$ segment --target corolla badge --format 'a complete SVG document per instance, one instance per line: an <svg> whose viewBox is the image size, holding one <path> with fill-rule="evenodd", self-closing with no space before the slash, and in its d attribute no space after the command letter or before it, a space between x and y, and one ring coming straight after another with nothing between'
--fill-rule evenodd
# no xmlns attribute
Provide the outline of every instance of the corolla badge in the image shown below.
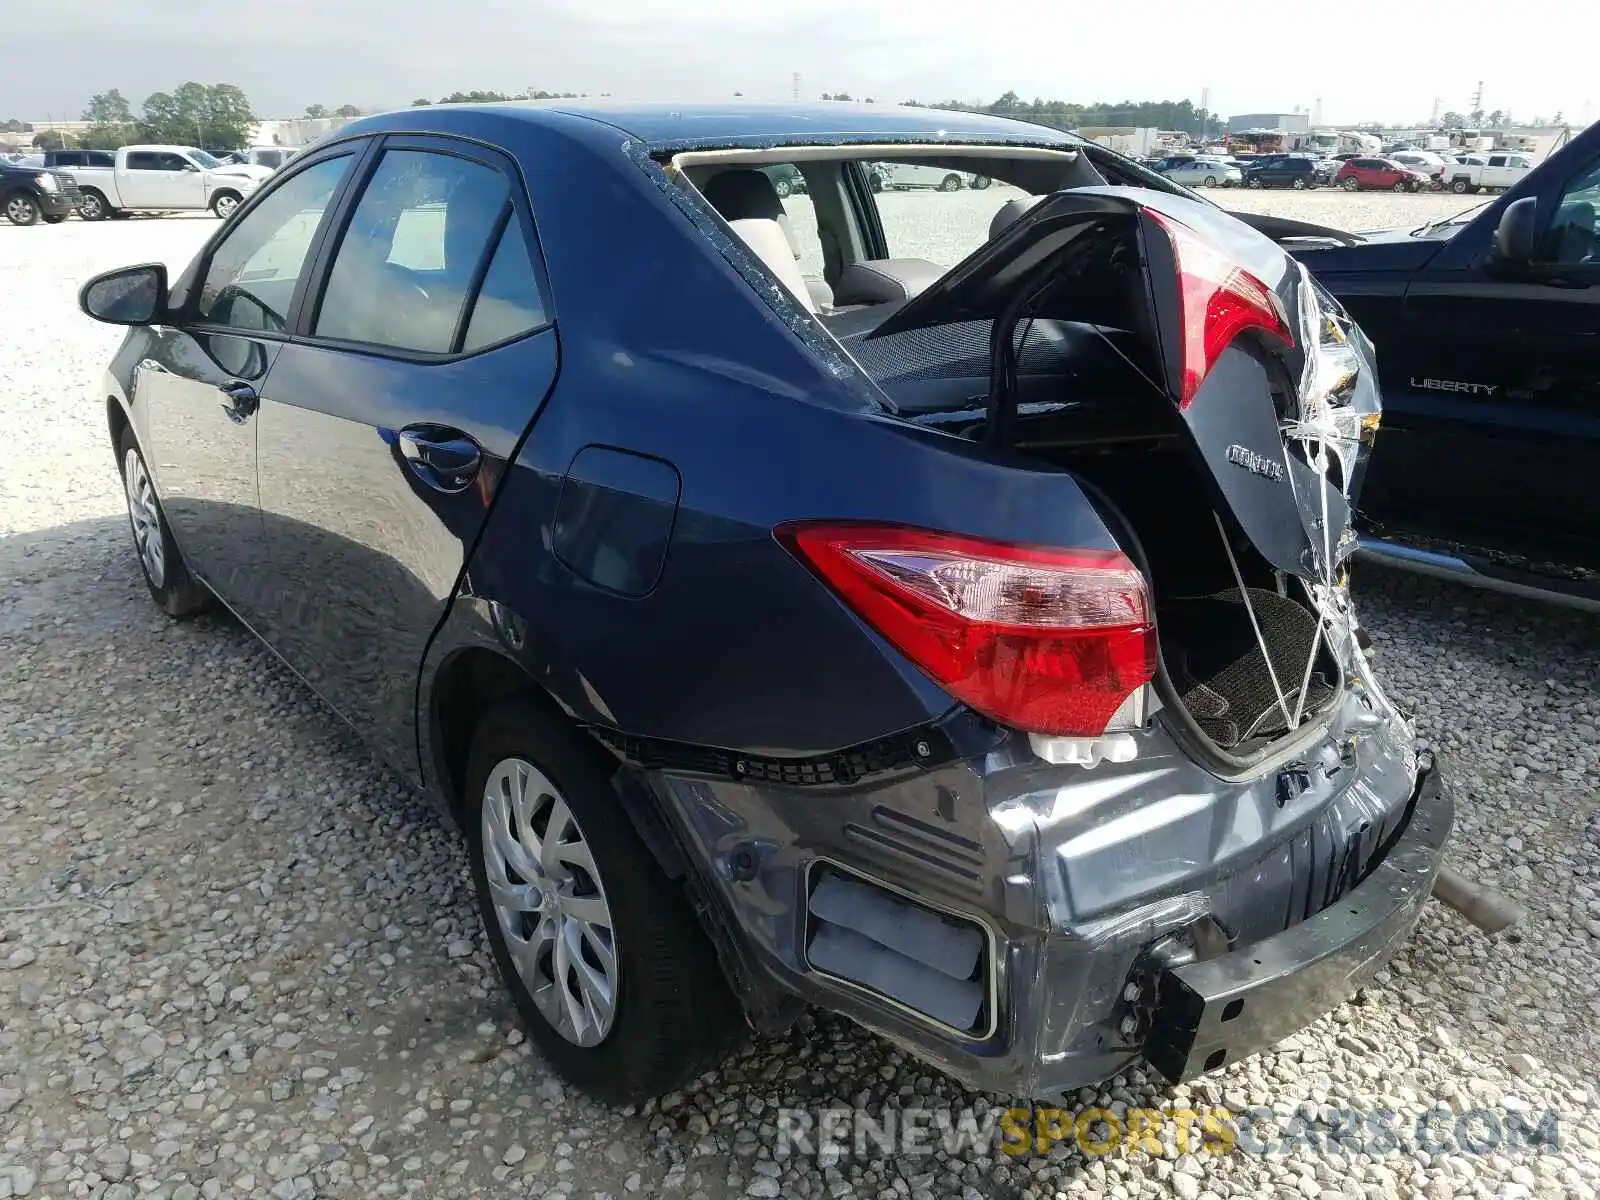
<svg viewBox="0 0 1600 1200"><path fill-rule="evenodd" d="M1258 476L1275 481L1282 481L1285 474L1282 464L1245 446L1238 444L1230 444L1226 450L1226 457L1228 462Z"/></svg>

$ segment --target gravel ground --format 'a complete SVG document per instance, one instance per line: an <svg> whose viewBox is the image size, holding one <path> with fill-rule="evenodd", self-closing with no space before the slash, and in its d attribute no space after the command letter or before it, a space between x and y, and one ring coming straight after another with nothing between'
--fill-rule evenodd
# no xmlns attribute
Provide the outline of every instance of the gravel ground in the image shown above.
<svg viewBox="0 0 1600 1200"><path fill-rule="evenodd" d="M90 271L139 260L184 261L215 226L204 218L0 230L0 666L0 1196L196 1197L423 1196L947 1197L1160 1196L1590 1196L1600 1184L1600 1124L1590 1108L1600 1053L1600 843L1598 626L1594 619L1378 572L1358 581L1387 682L1449 762L1460 813L1454 863L1504 888L1532 911L1519 931L1491 942L1433 904L1410 945L1363 996L1279 1047L1188 1088L1164 1089L1135 1072L1079 1104L1272 1107L1281 1119L1332 1120L1331 1108L1397 1111L1400 1145L1287 1156L1067 1152L1014 1160L989 1148L821 1163L774 1156L777 1110L791 1106L995 1111L1011 1098L968 1094L885 1043L832 1019L809 1021L782 1041L756 1041L691 1090L636 1111L609 1111L565 1090L520 1036L480 938L459 843L248 635L223 617L173 625L148 603L128 537L96 383L118 335L77 315L73 292ZM1479 1154L1410 1136L1414 1116L1432 1105L1558 1117L1557 1147ZM1454 198L1238 195L1226 199L1361 226L1455 211ZM894 197L927 212L995 196Z"/></svg>

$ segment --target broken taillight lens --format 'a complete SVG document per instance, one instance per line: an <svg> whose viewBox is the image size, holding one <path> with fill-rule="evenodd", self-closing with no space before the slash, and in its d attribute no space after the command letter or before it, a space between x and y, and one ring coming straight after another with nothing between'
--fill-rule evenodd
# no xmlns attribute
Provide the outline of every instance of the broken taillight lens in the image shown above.
<svg viewBox="0 0 1600 1200"><path fill-rule="evenodd" d="M1122 552L1021 546L903 527L836 523L801 523L780 527L776 536L821 577L863 620L960 701L1002 724L1025 731L1072 736L1099 736L1125 700L1154 677L1156 644L1148 592L1142 575Z"/></svg>
<svg viewBox="0 0 1600 1200"><path fill-rule="evenodd" d="M1166 234L1172 246L1178 277L1182 358L1179 409L1186 409L1221 353L1244 331L1254 330L1287 346L1294 343L1281 302L1272 289L1233 261L1189 227L1164 214L1148 210L1148 215Z"/></svg>

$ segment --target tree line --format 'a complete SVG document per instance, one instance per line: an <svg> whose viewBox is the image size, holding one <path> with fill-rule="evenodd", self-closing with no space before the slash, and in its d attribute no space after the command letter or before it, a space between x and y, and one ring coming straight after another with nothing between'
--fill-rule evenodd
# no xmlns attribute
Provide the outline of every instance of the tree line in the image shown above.
<svg viewBox="0 0 1600 1200"><path fill-rule="evenodd" d="M118 88L92 96L82 115L90 128L71 136L52 129L37 133L32 142L40 149L80 148L111 150L130 143L151 142L231 149L245 146L256 117L243 90L232 84L204 84L190 81L169 92L161 91L146 97L138 114ZM21 122L7 122L4 127L9 130Z"/></svg>

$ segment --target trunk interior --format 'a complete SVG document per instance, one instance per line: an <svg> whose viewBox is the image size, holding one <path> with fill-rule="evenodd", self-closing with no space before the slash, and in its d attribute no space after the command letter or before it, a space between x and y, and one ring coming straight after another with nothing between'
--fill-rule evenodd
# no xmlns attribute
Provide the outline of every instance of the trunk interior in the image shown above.
<svg viewBox="0 0 1600 1200"><path fill-rule="evenodd" d="M1039 321L1020 333L1018 392L1021 403L1010 441L1016 451L1070 470L1088 489L1110 526L1150 580L1156 611L1163 672L1197 729L1225 756L1247 760L1290 732L1302 685L1309 678L1303 716L1311 719L1329 707L1341 683L1340 666L1318 634L1318 620L1299 581L1279 578L1218 503L1174 409L1143 377L1141 340L1128 331ZM919 331L915 346L884 346L884 361L894 361L897 378L885 382L909 418L977 441L983 437L987 331L949 328ZM1240 596L1240 577L1249 593L1256 621Z"/></svg>

